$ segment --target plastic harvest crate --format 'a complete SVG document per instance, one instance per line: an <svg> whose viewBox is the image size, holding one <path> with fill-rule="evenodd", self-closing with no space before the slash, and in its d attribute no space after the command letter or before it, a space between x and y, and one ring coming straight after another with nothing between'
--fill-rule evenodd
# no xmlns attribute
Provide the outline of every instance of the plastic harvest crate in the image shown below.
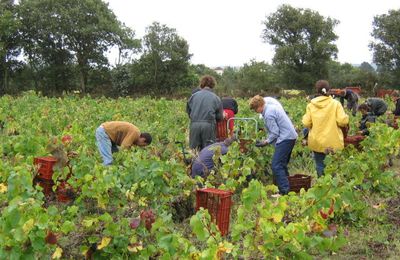
<svg viewBox="0 0 400 260"><path fill-rule="evenodd" d="M57 159L51 156L46 156L48 157L38 157L34 158L34 165L38 165L38 177L42 179L48 180L52 180L53 170L53 166L56 164L57 160Z"/></svg>
<svg viewBox="0 0 400 260"><path fill-rule="evenodd" d="M220 231L222 236L226 235L229 231L230 215L230 211L232 203L231 197L233 193L229 191L225 191L213 188L205 188L203 189L197 190L196 195L196 211L201 208L207 209L211 217L212 221L216 222L217 226Z"/></svg>
<svg viewBox="0 0 400 260"><path fill-rule="evenodd" d="M216 127L216 140L219 142L223 141L228 138L228 131L227 124L227 120L224 119L223 121L217 122Z"/></svg>
<svg viewBox="0 0 400 260"><path fill-rule="evenodd" d="M362 90L360 86L350 86L345 88L346 90L350 90L359 95L360 95Z"/></svg>
<svg viewBox="0 0 400 260"><path fill-rule="evenodd" d="M300 192L301 188L303 188L307 191L311 186L311 176L300 174L294 174L296 175L288 176L288 179L290 187L290 191L292 191L298 193Z"/></svg>
<svg viewBox="0 0 400 260"><path fill-rule="evenodd" d="M344 145L347 146L352 145L359 150L363 149L362 148L360 144L361 141L365 139L365 136L359 135L356 135L352 136L347 136L344 140Z"/></svg>

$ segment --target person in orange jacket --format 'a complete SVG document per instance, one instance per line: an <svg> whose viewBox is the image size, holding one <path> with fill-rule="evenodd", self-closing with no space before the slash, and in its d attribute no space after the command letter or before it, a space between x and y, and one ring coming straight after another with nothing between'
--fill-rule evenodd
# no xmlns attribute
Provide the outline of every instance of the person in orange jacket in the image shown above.
<svg viewBox="0 0 400 260"><path fill-rule="evenodd" d="M330 151L335 151L344 148L344 139L342 131L340 127L344 127L348 125L349 121L349 117L346 114L340 102L333 99L328 93L330 86L328 81L324 80L318 80L315 85L317 93L319 96L311 100L311 102L307 105L306 112L302 119L304 127L309 128L308 141L308 147L313 151L316 164L316 170L319 177L323 175L325 166L324 161L326 154Z"/></svg>

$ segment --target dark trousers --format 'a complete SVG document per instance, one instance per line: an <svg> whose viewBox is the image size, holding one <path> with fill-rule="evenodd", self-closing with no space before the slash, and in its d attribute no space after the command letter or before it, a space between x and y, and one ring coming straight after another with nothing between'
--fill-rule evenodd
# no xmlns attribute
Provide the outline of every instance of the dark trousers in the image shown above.
<svg viewBox="0 0 400 260"><path fill-rule="evenodd" d="M190 126L189 143L190 148L192 149L196 149L201 150L205 147L213 143L215 143L216 139L216 134L215 123L203 122L192 122Z"/></svg>
<svg viewBox="0 0 400 260"><path fill-rule="evenodd" d="M296 141L297 140L285 140L275 145L275 151L272 160L272 170L278 187L281 194L287 194L290 190L288 178L289 174L287 166L290 160L291 154Z"/></svg>
<svg viewBox="0 0 400 260"><path fill-rule="evenodd" d="M326 154L317 152L314 152L314 158L316 165L316 169L318 177L321 177L324 173L325 163L324 165L324 160L326 156Z"/></svg>

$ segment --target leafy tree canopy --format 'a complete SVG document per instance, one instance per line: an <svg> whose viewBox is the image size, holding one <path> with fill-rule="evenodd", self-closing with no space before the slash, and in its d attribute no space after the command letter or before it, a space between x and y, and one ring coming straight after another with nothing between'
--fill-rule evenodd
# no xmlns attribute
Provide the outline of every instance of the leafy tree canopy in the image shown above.
<svg viewBox="0 0 400 260"><path fill-rule="evenodd" d="M337 47L334 42L338 37L334 32L334 27L338 24L337 20L330 18L325 18L318 13L309 9L294 8L289 5L283 5L275 12L268 16L264 22L265 27L262 37L266 42L275 46L275 54L273 61L283 72L283 79L289 87L309 88L317 80L328 76L327 64L332 58L336 58L337 52Z"/></svg>

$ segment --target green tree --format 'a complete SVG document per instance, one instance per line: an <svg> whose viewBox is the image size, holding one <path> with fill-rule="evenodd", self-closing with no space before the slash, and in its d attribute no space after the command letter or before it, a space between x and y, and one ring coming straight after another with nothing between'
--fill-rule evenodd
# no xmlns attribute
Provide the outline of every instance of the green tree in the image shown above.
<svg viewBox="0 0 400 260"><path fill-rule="evenodd" d="M143 48L144 52L136 66L138 69L136 72L136 85L140 85L147 88L164 92L170 92L175 88L185 86L188 84L194 84L191 82L191 77L188 78L189 72L189 62L192 55L189 52L189 46L185 39L184 39L178 35L175 29L168 27L157 22L154 22L153 24L146 28L146 34L143 40ZM138 77L138 73L142 74Z"/></svg>
<svg viewBox="0 0 400 260"><path fill-rule="evenodd" d="M62 82L70 77L72 71L71 64L76 65L78 74L78 81L82 92L86 92L88 80L91 71L95 68L100 68L108 65L108 61L104 53L114 46L118 46L121 54L125 49L133 49L137 47L138 42L133 39L133 32L118 21L115 15L109 8L107 4L100 0L22 0L20 4L20 16L23 27L22 28L25 44L24 49L32 65L36 67L38 71L49 68L55 68L52 74L55 81ZM57 80L58 75L62 78Z"/></svg>
<svg viewBox="0 0 400 260"><path fill-rule="evenodd" d="M239 83L240 87L239 87L241 91L249 93L253 93L263 91L271 92L276 90L275 88L278 84L277 80L278 76L278 73L275 68L267 63L263 62L250 61L249 63L244 64L244 66L240 69L239 74Z"/></svg>
<svg viewBox="0 0 400 260"><path fill-rule="evenodd" d="M0 82L0 95L5 93L8 87L9 82L10 74L15 66L19 63L16 59L20 53L20 44L18 35L19 25L16 15L14 1L12 0L1 0L0 3L0 74L2 79Z"/></svg>
<svg viewBox="0 0 400 260"><path fill-rule="evenodd" d="M371 72L371 73L375 72L375 70L373 66L367 62L362 62L360 66L360 69L366 72Z"/></svg>
<svg viewBox="0 0 400 260"><path fill-rule="evenodd" d="M373 30L371 35L376 39L370 43L370 49L373 50L373 60L378 65L380 73L385 74L385 78L390 79L387 83L392 85L399 84L400 80L400 42L399 38L400 32L400 9L398 10L389 10L388 14L379 15L374 17L373 24Z"/></svg>
<svg viewBox="0 0 400 260"><path fill-rule="evenodd" d="M266 42L275 46L275 55L272 62L282 71L282 81L292 88L295 86L303 89L310 88L316 80L328 77L328 72L327 63L337 55L337 48L334 42L338 37L334 32L334 27L338 24L337 20L330 18L325 18L318 13L308 9L294 8L288 5L282 5L276 12L268 16L264 22L265 28L262 37Z"/></svg>
<svg viewBox="0 0 400 260"><path fill-rule="evenodd" d="M361 86L364 93L367 91L371 91L374 85L377 80L377 74L374 69L369 63L363 62L360 67L356 67L348 63L341 64L341 63L334 61L328 62L328 67L329 75L328 79L332 87L337 88L343 88L349 86Z"/></svg>

